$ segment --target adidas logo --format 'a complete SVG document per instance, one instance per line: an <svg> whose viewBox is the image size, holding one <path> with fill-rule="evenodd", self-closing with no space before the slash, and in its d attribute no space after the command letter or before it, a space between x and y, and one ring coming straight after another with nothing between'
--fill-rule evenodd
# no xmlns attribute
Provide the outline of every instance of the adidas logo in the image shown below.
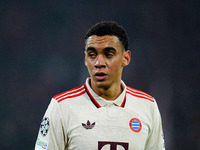
<svg viewBox="0 0 200 150"><path fill-rule="evenodd" d="M92 125L88 119L87 124L82 123L82 126L86 129L91 129L95 126L95 122L92 123Z"/></svg>

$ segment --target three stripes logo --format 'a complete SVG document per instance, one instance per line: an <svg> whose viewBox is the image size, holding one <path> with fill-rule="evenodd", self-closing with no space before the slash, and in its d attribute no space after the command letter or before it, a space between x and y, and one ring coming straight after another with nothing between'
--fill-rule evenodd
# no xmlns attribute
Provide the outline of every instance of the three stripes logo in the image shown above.
<svg viewBox="0 0 200 150"><path fill-rule="evenodd" d="M140 132L142 128L142 125L140 120L136 118L132 118L129 123L129 125L132 131L136 132Z"/></svg>

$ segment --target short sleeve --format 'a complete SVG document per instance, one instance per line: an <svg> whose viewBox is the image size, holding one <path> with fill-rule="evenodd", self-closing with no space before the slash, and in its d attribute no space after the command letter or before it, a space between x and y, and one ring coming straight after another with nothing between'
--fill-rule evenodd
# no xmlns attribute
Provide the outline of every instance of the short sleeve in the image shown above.
<svg viewBox="0 0 200 150"><path fill-rule="evenodd" d="M52 99L46 111L41 123L38 135L35 146L35 150L64 150L65 148L65 137L63 127L62 119L60 111L58 107L58 103L53 99Z"/></svg>
<svg viewBox="0 0 200 150"><path fill-rule="evenodd" d="M147 142L145 149L146 150L165 150L164 138L162 126L161 116L156 101L155 101L153 105L155 106L153 106L152 115L152 129L150 129L150 132L148 137Z"/></svg>

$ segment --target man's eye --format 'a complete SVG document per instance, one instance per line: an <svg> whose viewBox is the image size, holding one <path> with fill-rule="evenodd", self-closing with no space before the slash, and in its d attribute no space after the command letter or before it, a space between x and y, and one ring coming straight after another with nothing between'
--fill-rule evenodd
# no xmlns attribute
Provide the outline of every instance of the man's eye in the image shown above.
<svg viewBox="0 0 200 150"><path fill-rule="evenodd" d="M95 53L91 53L90 52L89 57L94 58L96 57L96 54Z"/></svg>
<svg viewBox="0 0 200 150"><path fill-rule="evenodd" d="M112 53L108 53L107 52L106 57L110 58L114 55Z"/></svg>

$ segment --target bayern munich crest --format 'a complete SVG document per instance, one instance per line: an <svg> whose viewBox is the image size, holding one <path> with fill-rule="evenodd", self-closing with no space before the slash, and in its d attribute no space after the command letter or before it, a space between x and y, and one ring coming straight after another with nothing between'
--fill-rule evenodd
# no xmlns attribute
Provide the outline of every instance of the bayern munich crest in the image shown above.
<svg viewBox="0 0 200 150"><path fill-rule="evenodd" d="M40 132L42 136L46 136L48 132L49 128L49 124L50 126L48 117L44 117L42 120L40 127Z"/></svg>
<svg viewBox="0 0 200 150"><path fill-rule="evenodd" d="M132 118L129 123L129 125L132 131L137 132L141 131L142 127L141 121L140 120L136 118Z"/></svg>

